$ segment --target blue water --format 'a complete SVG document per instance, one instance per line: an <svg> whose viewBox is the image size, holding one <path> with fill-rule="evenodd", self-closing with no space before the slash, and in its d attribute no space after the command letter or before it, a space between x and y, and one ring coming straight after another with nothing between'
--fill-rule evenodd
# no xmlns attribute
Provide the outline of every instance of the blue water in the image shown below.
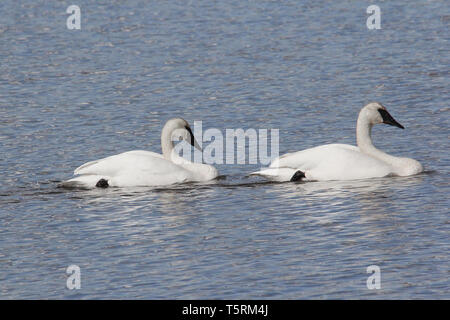
<svg viewBox="0 0 450 320"><path fill-rule="evenodd" d="M449 118L449 39L450 7L447 1L380 1L382 30L367 30L367 1L125 1L0 1L0 8L0 298L76 299L135 298L160 299L174 298L251 299L387 299L450 299L449 218ZM224 178L207 185L190 184L169 188L147 189L70 190L57 187L61 181L70 178L74 169L83 163L129 150L144 149L160 152L159 133L165 121L176 116L203 121L203 128L280 129L280 154L327 143L355 143L355 127L358 111L367 101L381 101L406 130L377 125L372 133L376 145L388 153L415 158L424 165L426 172L417 176L328 183L267 183L262 178L245 176L261 167L256 164L216 166ZM81 7L81 30L67 30L65 9L73 3ZM66 289L66 268L73 263L81 267L81 290ZM368 265L378 265L381 270L381 290L368 290L366 285Z"/></svg>

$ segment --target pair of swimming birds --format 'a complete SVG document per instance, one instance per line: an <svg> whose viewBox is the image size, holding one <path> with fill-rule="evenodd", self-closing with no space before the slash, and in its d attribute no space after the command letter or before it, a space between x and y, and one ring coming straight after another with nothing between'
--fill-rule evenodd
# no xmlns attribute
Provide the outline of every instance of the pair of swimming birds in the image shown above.
<svg viewBox="0 0 450 320"><path fill-rule="evenodd" d="M368 104L362 108L358 116L356 132L357 138L357 146L342 144L327 144L296 152L285 154L273 160L269 167L250 174L263 176L269 179L277 181L317 181L365 179L389 176L408 176L417 174L423 171L422 165L414 159L392 156L376 148L373 144L371 138L371 130L374 125L383 123L405 129L389 113L384 106L376 102ZM218 172L216 168L210 165L191 162L181 157L175 152L173 138L180 138L188 142L193 146L200 149L198 144L187 121L180 118L176 118L168 120L162 131L161 138L162 154L140 150L126 152L84 164L74 171L75 177L65 182L64 185L73 185L87 188L102 187L161 186L187 182L204 182L218 178Z"/></svg>

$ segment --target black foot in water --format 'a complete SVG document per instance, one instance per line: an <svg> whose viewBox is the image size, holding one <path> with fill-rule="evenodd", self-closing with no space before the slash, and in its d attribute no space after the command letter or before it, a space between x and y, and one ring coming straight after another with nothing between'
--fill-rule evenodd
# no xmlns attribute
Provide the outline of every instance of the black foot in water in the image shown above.
<svg viewBox="0 0 450 320"><path fill-rule="evenodd" d="M103 188L107 188L109 186L108 181L104 179L101 179L97 182L96 187Z"/></svg>
<svg viewBox="0 0 450 320"><path fill-rule="evenodd" d="M305 173L299 170L295 172L295 173L290 180L292 182L301 181L302 178L305 178Z"/></svg>

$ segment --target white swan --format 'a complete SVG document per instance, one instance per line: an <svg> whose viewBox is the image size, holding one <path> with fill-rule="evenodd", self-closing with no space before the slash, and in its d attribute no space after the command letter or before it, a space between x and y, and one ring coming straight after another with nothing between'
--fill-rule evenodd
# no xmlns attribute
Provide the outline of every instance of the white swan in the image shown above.
<svg viewBox="0 0 450 320"><path fill-rule="evenodd" d="M160 186L186 182L202 182L212 180L218 176L218 171L212 166L204 164L190 162L181 157L175 152L174 147L173 140L181 138L200 150L201 150L193 135L188 122L180 118L169 119L163 128L161 136L162 155L154 152L139 150L127 152L94 161L89 162L77 168L73 173L78 176L64 182L62 186L79 186L87 188L101 187L105 188L109 186L118 187L145 186Z"/></svg>
<svg viewBox="0 0 450 320"><path fill-rule="evenodd" d="M404 176L414 175L423 171L422 165L414 159L395 157L378 150L372 143L371 132L373 125L383 123L395 126L404 129L388 112L384 106L376 102L368 104L361 109L357 122L357 146L341 144L329 144L283 155L273 161L268 168L250 174L259 175L278 181L296 181L300 180L311 181L348 180L384 177L389 175Z"/></svg>

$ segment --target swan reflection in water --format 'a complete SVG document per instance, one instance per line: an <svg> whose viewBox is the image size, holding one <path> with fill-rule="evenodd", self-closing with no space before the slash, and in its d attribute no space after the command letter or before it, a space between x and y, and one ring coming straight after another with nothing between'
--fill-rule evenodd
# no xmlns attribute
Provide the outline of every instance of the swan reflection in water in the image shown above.
<svg viewBox="0 0 450 320"><path fill-rule="evenodd" d="M360 180L294 183L278 183L266 191L273 198L277 200L283 208L298 208L296 212L306 223L329 224L335 224L347 215L353 215L357 217L356 221L352 219L353 223L375 227L376 223L365 223L369 221L376 221L403 214L403 209L396 205L396 199L404 197L411 197L410 192L414 187L422 185L426 175L422 174L408 177L390 177ZM378 233L378 230L365 230L369 233ZM413 199L410 201L420 201L420 199Z"/></svg>

